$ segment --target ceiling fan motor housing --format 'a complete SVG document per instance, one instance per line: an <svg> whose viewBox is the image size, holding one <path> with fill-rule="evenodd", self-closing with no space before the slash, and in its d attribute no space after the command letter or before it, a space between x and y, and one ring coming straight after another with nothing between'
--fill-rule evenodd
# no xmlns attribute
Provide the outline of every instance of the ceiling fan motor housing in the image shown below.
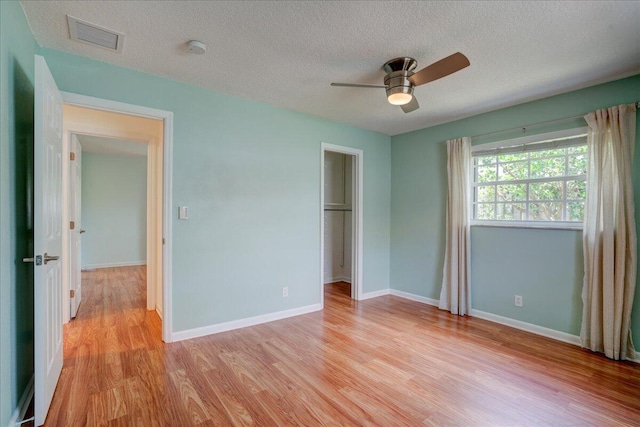
<svg viewBox="0 0 640 427"><path fill-rule="evenodd" d="M400 93L413 94L413 86L409 79L409 77L414 73L407 71L398 71L387 74L384 79L384 83L386 87L387 96L390 96L391 94Z"/></svg>
<svg viewBox="0 0 640 427"><path fill-rule="evenodd" d="M384 69L387 73L384 79L384 83L386 87L387 98L388 97L393 94L402 93L412 95L414 86L409 79L417 65L417 61L415 59L408 57L402 57L393 59L384 64Z"/></svg>

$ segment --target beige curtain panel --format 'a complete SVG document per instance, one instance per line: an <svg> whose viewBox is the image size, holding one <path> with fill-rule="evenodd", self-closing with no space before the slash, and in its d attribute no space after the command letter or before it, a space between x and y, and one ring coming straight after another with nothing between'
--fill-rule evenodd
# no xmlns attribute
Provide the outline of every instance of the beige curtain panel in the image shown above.
<svg viewBox="0 0 640 427"><path fill-rule="evenodd" d="M634 152L636 120L636 105L630 104L596 111L585 116L589 128L587 142L589 157L587 172L588 182L583 233L585 274L582 298L584 303L581 336L582 346L598 352L604 352L607 357L617 360L631 359L636 356L631 337L630 322L637 272L637 240L635 223L632 178L632 161Z"/></svg>
<svg viewBox="0 0 640 427"><path fill-rule="evenodd" d="M446 210L446 249L443 273L443 278L439 304L440 309L448 310L453 314L464 315L469 314L471 309L470 288L470 237L471 191L469 179L471 164L471 141L469 137L447 140L448 164L447 168L448 176L448 188Z"/></svg>

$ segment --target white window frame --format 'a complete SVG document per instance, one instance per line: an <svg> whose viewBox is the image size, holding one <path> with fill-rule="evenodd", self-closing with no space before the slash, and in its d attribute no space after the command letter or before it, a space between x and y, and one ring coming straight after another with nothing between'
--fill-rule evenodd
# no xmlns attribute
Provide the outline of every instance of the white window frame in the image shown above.
<svg viewBox="0 0 640 427"><path fill-rule="evenodd" d="M581 127L559 131L527 136L513 139L498 141L491 143L477 145L471 147L472 160L475 164L475 157L479 157L479 153L486 153L496 149L496 154L499 154L500 149L523 147L526 145L540 143L547 141L559 141L587 135L588 127ZM509 220L479 220L474 218L476 205L475 187L478 185L475 182L476 167L472 165L469 179L472 190L471 199L471 204L472 210L471 217L471 226L478 226L518 228L561 229L579 230L583 228L583 222L573 221L531 221L527 220L523 221ZM565 198L557 201L566 203L566 182L577 179L586 179L585 175L570 176L566 176L547 178L529 178L521 180L508 181L508 184L530 183L554 181L565 181ZM526 203L530 202L527 194L527 199ZM501 181L495 181L497 185ZM484 185L492 183L481 183ZM528 151L524 149L521 151Z"/></svg>

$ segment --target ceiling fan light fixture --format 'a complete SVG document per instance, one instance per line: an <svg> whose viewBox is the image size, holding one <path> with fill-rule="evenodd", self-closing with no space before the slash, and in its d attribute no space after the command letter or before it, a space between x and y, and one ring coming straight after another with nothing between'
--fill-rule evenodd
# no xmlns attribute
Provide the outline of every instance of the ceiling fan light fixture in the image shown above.
<svg viewBox="0 0 640 427"><path fill-rule="evenodd" d="M410 103L413 98L413 86L406 84L403 80L403 84L392 87L387 87L386 91L387 95L388 102L393 105L401 106Z"/></svg>
<svg viewBox="0 0 640 427"><path fill-rule="evenodd" d="M410 103L413 97L411 94L402 92L397 92L399 93L393 93L388 95L388 101L390 104L399 106L404 105Z"/></svg>
<svg viewBox="0 0 640 427"><path fill-rule="evenodd" d="M405 105L411 102L414 87L408 78L412 75L412 71L402 70L389 73L385 76L384 81L386 88L387 99L390 104L400 106ZM388 69L388 63L384 66Z"/></svg>

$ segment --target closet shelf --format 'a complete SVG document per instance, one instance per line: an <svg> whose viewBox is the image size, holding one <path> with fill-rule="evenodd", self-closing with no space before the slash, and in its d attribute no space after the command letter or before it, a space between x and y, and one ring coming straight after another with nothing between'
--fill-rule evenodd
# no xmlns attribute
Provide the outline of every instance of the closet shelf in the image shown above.
<svg viewBox="0 0 640 427"><path fill-rule="evenodd" d="M324 206L324 211L352 211L352 205L348 204L344 204L326 203Z"/></svg>

